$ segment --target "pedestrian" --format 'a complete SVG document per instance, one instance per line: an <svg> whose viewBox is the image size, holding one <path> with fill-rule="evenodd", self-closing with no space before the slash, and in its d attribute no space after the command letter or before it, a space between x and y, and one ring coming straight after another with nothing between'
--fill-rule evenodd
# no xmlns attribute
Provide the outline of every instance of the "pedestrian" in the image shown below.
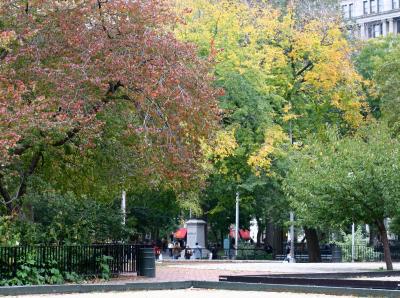
<svg viewBox="0 0 400 298"><path fill-rule="evenodd" d="M202 249L196 241L195 245L194 252L195 259L201 259L202 257Z"/></svg>
<svg viewBox="0 0 400 298"><path fill-rule="evenodd" d="M168 245L169 256L172 258L173 256L173 248L174 246L172 242L169 242Z"/></svg>
<svg viewBox="0 0 400 298"><path fill-rule="evenodd" d="M181 249L178 242L176 242L173 248L173 257L174 259L178 259L181 253Z"/></svg>
<svg viewBox="0 0 400 298"><path fill-rule="evenodd" d="M188 245L185 249L185 259L189 260L191 257L193 253L189 246Z"/></svg>
<svg viewBox="0 0 400 298"><path fill-rule="evenodd" d="M290 241L289 241L286 246L286 258L284 260L285 263L290 263L291 259L291 253L290 255L291 249L291 245Z"/></svg>

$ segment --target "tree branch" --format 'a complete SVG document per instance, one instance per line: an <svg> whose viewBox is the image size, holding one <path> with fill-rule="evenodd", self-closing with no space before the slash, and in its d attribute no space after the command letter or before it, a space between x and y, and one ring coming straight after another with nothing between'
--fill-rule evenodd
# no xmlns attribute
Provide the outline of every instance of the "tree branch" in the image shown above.
<svg viewBox="0 0 400 298"><path fill-rule="evenodd" d="M32 175L37 167L38 164L42 155L42 151L39 151L35 153L34 154L29 167L28 168L22 175L20 184L17 192L14 198L9 202L6 204L10 204L12 201L17 200L26 192L26 182L28 177Z"/></svg>
<svg viewBox="0 0 400 298"><path fill-rule="evenodd" d="M105 25L104 18L102 10L102 4L109 2L108 1L108 0L103 1L97 0L98 7L101 20L101 23L103 31L108 35L106 36L110 39L113 39Z"/></svg>
<svg viewBox="0 0 400 298"><path fill-rule="evenodd" d="M303 73L309 69L312 69L313 67L313 63L312 61L308 61L308 63L300 70L296 73L296 77L297 77L303 74Z"/></svg>
<svg viewBox="0 0 400 298"><path fill-rule="evenodd" d="M8 191L5 187L2 182L3 175L1 173L0 176L0 193L3 198L3 204L6 205L6 206L10 214L12 210L12 206L8 205L7 203L11 201L11 197Z"/></svg>

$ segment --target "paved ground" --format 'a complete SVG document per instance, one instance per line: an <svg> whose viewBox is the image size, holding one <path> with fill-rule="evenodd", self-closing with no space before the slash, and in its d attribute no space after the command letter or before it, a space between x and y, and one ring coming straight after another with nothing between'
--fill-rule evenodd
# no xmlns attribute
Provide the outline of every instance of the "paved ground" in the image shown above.
<svg viewBox="0 0 400 298"><path fill-rule="evenodd" d="M138 277L134 275L126 275L108 282L113 284L132 282L151 282L174 281L196 280L209 281L217 281L220 275L269 274L298 273L348 272L380 270L385 267L383 263L301 263L292 264L279 262L212 262L204 261L174 262L157 263L156 274L156 278L148 278ZM124 292L112 293L72 294L64 295L48 295L26 296L20 298L29 297L35 298L42 297L57 297L69 298L73 297L82 298L95 298L99 297L110 298L126 298L130 297L141 298L163 298L167 297L180 298L202 298L206 297L215 298L224 297L233 298L246 296L251 298L272 297L298 298L303 297L309 298L314 297L337 297L335 296L310 294L282 293L230 291L220 290L189 289L185 290L161 291ZM394 270L400 270L400 263L394 263Z"/></svg>
<svg viewBox="0 0 400 298"><path fill-rule="evenodd" d="M301 273L322 273L345 272L370 271L380 270L386 267L384 263L298 263L294 264L278 262L264 262L260 263L254 262L242 262L238 263L232 262L216 262L195 261L191 262L165 262L157 265L156 274L156 278L143 278L132 276L125 276L118 280L137 282L172 281L199 280L206 281L218 281L219 275L245 275L268 274ZM394 270L400 270L400 263L394 263Z"/></svg>
<svg viewBox="0 0 400 298"><path fill-rule="evenodd" d="M43 295L21 296L21 298L28 298L26 297L35 298L45 297L80 298L132 298L130 297L139 298L164 298L168 297L175 298L227 298L242 298L245 296L253 298L266 298L264 297L273 298L277 297L292 298L319 298L340 297L338 296L311 294L302 294L282 292L280 293L265 292L237 291L215 290L191 289L179 290L170 291L172 290L133 292L122 292L79 294L48 295ZM342 297L351 297L349 296L339 296Z"/></svg>

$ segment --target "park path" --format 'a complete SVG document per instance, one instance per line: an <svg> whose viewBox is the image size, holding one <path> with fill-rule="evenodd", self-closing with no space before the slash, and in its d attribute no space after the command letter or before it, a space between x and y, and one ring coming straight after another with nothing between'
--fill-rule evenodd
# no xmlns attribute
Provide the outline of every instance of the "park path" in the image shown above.
<svg viewBox="0 0 400 298"><path fill-rule="evenodd" d="M257 275L295 273L317 273L348 272L364 271L379 270L385 267L383 263L301 263L291 264L279 262L217 262L197 261L187 262L171 262L157 263L156 268L156 278L150 278L138 277L135 275L125 275L109 281L113 283L118 282L153 282L184 281L195 280L202 281L218 281L219 275ZM400 270L400 263L394 263L394 270Z"/></svg>

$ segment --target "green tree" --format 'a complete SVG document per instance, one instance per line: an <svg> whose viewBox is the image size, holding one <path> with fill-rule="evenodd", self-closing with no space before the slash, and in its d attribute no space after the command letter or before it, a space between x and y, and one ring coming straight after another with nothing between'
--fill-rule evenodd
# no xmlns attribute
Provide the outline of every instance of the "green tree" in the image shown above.
<svg viewBox="0 0 400 298"><path fill-rule="evenodd" d="M355 58L356 65L360 73L366 80L367 85L365 86L373 115L385 118L389 123L398 133L400 129L400 125L398 116L400 103L400 88L398 82L400 78L399 65L400 67L400 37L395 35L389 35L385 37L369 40L361 49L361 50Z"/></svg>
<svg viewBox="0 0 400 298"><path fill-rule="evenodd" d="M292 206L306 225L325 227L346 227L352 222L373 225L377 227L383 243L386 264L388 271L393 269L384 218L396 216L400 200L400 167L399 142L397 138L393 138L390 131L385 124L374 123L362 129L354 136L338 139L335 133L331 133L325 142L315 142L311 145L307 146L294 155L291 165L291 169L285 181L285 190L290 199Z"/></svg>

